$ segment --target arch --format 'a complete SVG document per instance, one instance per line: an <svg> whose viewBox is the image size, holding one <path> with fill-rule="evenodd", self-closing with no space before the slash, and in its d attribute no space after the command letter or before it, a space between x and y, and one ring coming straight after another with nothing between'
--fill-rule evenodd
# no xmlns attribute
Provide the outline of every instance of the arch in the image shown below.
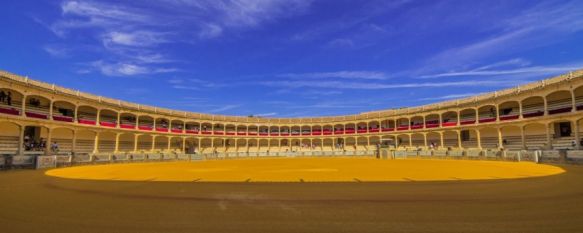
<svg viewBox="0 0 583 233"><path fill-rule="evenodd" d="M546 127L544 124L540 123L531 123L524 126L523 129L525 137L525 140L526 148L530 150L535 150L547 148L548 145L547 140L547 134Z"/></svg>
<svg viewBox="0 0 583 233"><path fill-rule="evenodd" d="M0 100L0 114L17 115L21 115L23 98L24 98L24 95L18 91L12 89L6 88L0 88L0 93L4 93L4 95Z"/></svg>
<svg viewBox="0 0 583 233"><path fill-rule="evenodd" d="M545 97L547 102L547 113L550 115L558 114L562 113L571 112L573 107L572 102L572 96L570 91L564 90L560 90L562 91L557 91L549 94Z"/></svg>
<svg viewBox="0 0 583 233"><path fill-rule="evenodd" d="M395 129L395 121L393 120L384 120L380 122L381 126L381 131L383 132L387 132L394 131Z"/></svg>
<svg viewBox="0 0 583 233"><path fill-rule="evenodd" d="M357 137L357 145L356 149L359 151L363 150L367 150L368 148L368 138L366 137Z"/></svg>
<svg viewBox="0 0 583 233"><path fill-rule="evenodd" d="M82 105L83 106L78 106L77 111L77 122L81 124L92 125L96 125L97 120L98 110L92 106Z"/></svg>
<svg viewBox="0 0 583 233"><path fill-rule="evenodd" d="M460 111L459 115L460 125L466 125L475 124L476 122L476 109L472 108L467 108Z"/></svg>
<svg viewBox="0 0 583 233"><path fill-rule="evenodd" d="M544 115L544 98L540 96L533 96L525 99L521 101L522 109L522 114L523 118L527 118L540 116Z"/></svg>
<svg viewBox="0 0 583 233"><path fill-rule="evenodd" d="M225 131L225 126L224 124L216 123L218 124L214 124L213 130L213 134L218 135L224 135Z"/></svg>
<svg viewBox="0 0 583 233"><path fill-rule="evenodd" d="M567 120L562 120L560 119L549 123L549 127L551 134L551 149L574 149L576 143L574 143L574 139L575 133L574 135L575 126L573 121Z"/></svg>
<svg viewBox="0 0 583 233"><path fill-rule="evenodd" d="M137 124L137 118L135 114L124 112L125 113L120 113L120 118L119 127L125 129L135 129Z"/></svg>
<svg viewBox="0 0 583 233"><path fill-rule="evenodd" d="M438 114L430 114L426 116L425 117L425 128L436 128L440 126L440 115Z"/></svg>
<svg viewBox="0 0 583 233"><path fill-rule="evenodd" d="M480 139L482 148L489 149L493 149L498 148L500 147L498 137L498 131L496 128L488 127L480 129Z"/></svg>
<svg viewBox="0 0 583 233"><path fill-rule="evenodd" d="M344 129L344 134L354 134L356 131L356 124L352 123L347 123L349 124L345 124Z"/></svg>
<svg viewBox="0 0 583 233"><path fill-rule="evenodd" d="M378 136L371 136L369 139L369 143L370 145L368 146L373 147L368 149L376 149L377 145L380 145L381 143L381 138Z"/></svg>
<svg viewBox="0 0 583 233"><path fill-rule="evenodd" d="M220 138L215 138L213 139L212 140L213 145L212 143L213 151L211 152L224 152L226 148L225 145L224 139Z"/></svg>
<svg viewBox="0 0 583 233"><path fill-rule="evenodd" d="M417 147L425 147L425 136L423 134L417 133L411 135L412 146Z"/></svg>
<svg viewBox="0 0 583 233"><path fill-rule="evenodd" d="M186 122L185 125L185 133L190 134L199 134L200 132L200 124L197 122Z"/></svg>
<svg viewBox="0 0 583 233"><path fill-rule="evenodd" d="M397 121L397 130L401 131L404 130L409 130L410 123L408 118L399 118Z"/></svg>
<svg viewBox="0 0 583 233"><path fill-rule="evenodd" d="M334 149L334 140L331 138L324 138L322 143L324 144L322 146L324 151L333 151Z"/></svg>
<svg viewBox="0 0 583 233"><path fill-rule="evenodd" d="M461 134L461 137L462 147L467 148L478 148L478 139L477 130L473 129L468 129L466 130L462 130L460 134Z"/></svg>
<svg viewBox="0 0 583 233"><path fill-rule="evenodd" d="M371 133L376 133L380 131L380 122L378 121L372 121L368 123L369 127L368 128L368 132Z"/></svg>
<svg viewBox="0 0 583 233"><path fill-rule="evenodd" d="M279 146L280 141L277 139L270 139L269 142L269 152L279 152L280 150L280 144Z"/></svg>
<svg viewBox="0 0 583 233"><path fill-rule="evenodd" d="M301 125L301 135L302 135L306 136L311 135L311 126L307 125L303 125L302 127Z"/></svg>
<svg viewBox="0 0 583 233"><path fill-rule="evenodd" d="M513 125L507 125L509 126L504 126L500 128L501 133L502 137L502 146L504 149L511 150L519 150L523 149L521 127Z"/></svg>
<svg viewBox="0 0 583 233"><path fill-rule="evenodd" d="M457 131L444 131L443 134L443 147L452 148L459 148L459 136Z"/></svg>
<svg viewBox="0 0 583 233"><path fill-rule="evenodd" d="M166 151L168 148L169 138L166 136L161 136L159 135L154 138L154 150L159 151Z"/></svg>
<svg viewBox="0 0 583 233"><path fill-rule="evenodd" d="M334 134L337 135L344 134L344 125L340 124L336 124L333 126L334 130Z"/></svg>
<svg viewBox="0 0 583 233"><path fill-rule="evenodd" d="M498 105L498 112L500 121L514 120L519 118L520 112L519 102L517 101L508 101Z"/></svg>
<svg viewBox="0 0 583 233"><path fill-rule="evenodd" d="M440 116L442 117L442 121L441 125L444 127L446 127L457 126L458 122L458 113L454 111L447 111L449 112L445 112Z"/></svg>
<svg viewBox="0 0 583 233"><path fill-rule="evenodd" d="M291 144L290 143L291 147L291 150L294 152L299 151L301 148L301 143L300 139L295 139L295 138L290 140Z"/></svg>
<svg viewBox="0 0 583 233"><path fill-rule="evenodd" d="M199 153L200 151L199 139L197 138L193 138L187 137L185 141L185 153L188 154L192 154Z"/></svg>
<svg viewBox="0 0 583 233"><path fill-rule="evenodd" d="M99 133L98 142L98 152L103 153L111 153L115 151L116 139L116 134L112 132L105 131Z"/></svg>
<svg viewBox="0 0 583 233"><path fill-rule="evenodd" d="M69 153L73 152L73 146L74 132L72 129L68 128L58 127L60 128L53 128L51 131L51 139L53 143L57 143L59 152L62 152Z"/></svg>
<svg viewBox="0 0 583 233"><path fill-rule="evenodd" d="M384 135L380 138L381 142L380 142L383 147L394 147L395 143L395 137L391 135Z"/></svg>
<svg viewBox="0 0 583 233"><path fill-rule="evenodd" d="M231 138L225 138L224 144L226 153L227 152L235 152L236 150L236 140Z"/></svg>
<svg viewBox="0 0 583 233"><path fill-rule="evenodd" d="M183 133L184 123L184 121L180 120L171 120L170 123L170 131L173 133Z"/></svg>
<svg viewBox="0 0 583 233"><path fill-rule="evenodd" d="M99 122L100 126L109 127L116 127L117 125L117 123L118 113L115 111L107 109L103 109L99 111Z"/></svg>
<svg viewBox="0 0 583 233"><path fill-rule="evenodd" d="M438 148L444 146L442 145L441 144L441 137L439 133L435 132L428 132L426 135L427 139L427 143L430 148L432 144L433 146L433 148L438 149ZM457 143L457 136L456 138L456 145Z"/></svg>
<svg viewBox="0 0 583 233"><path fill-rule="evenodd" d="M118 143L119 143L118 147L118 151L123 152L130 152L134 151L135 141L135 134L133 133L124 133L120 134Z"/></svg>
<svg viewBox="0 0 583 233"><path fill-rule="evenodd" d="M497 115L496 106L494 105L485 105L478 108L478 122L480 123L484 123L495 122L497 119Z"/></svg>
<svg viewBox="0 0 583 233"><path fill-rule="evenodd" d="M205 123L201 123L201 133L204 134L212 134L212 124L207 122L203 122Z"/></svg>
<svg viewBox="0 0 583 233"><path fill-rule="evenodd" d="M237 131L236 125L232 124L227 124L225 127L225 134L228 135L236 135Z"/></svg>
<svg viewBox="0 0 583 233"><path fill-rule="evenodd" d="M301 145L300 143L301 150L306 151L311 150L312 144L312 143L310 139L304 139L306 138L302 139L301 140Z"/></svg>
<svg viewBox="0 0 583 233"><path fill-rule="evenodd" d="M6 121L0 121L0 151L15 153L19 151L20 145L20 138L21 126L15 123Z"/></svg>
<svg viewBox="0 0 583 233"><path fill-rule="evenodd" d="M74 122L76 105L72 103L65 101L54 101L53 104L53 110L52 119L56 121L67 122Z"/></svg>
<svg viewBox="0 0 583 233"><path fill-rule="evenodd" d="M424 121L423 116L415 116L410 119L411 130L412 129L420 129L424 128Z"/></svg>
<svg viewBox="0 0 583 233"><path fill-rule="evenodd" d="M357 129L357 133L366 133L368 132L367 127L367 123L365 122L360 122L356 124Z"/></svg>
<svg viewBox="0 0 583 233"><path fill-rule="evenodd" d="M179 152L183 152L183 138L179 137L171 137L170 140L170 150L173 151Z"/></svg>
<svg viewBox="0 0 583 233"><path fill-rule="evenodd" d="M163 117L160 117L155 119L155 131L160 132L168 132L169 127L169 123L170 124L168 119Z"/></svg>
<svg viewBox="0 0 583 233"><path fill-rule="evenodd" d="M268 136L269 134L269 127L264 125L262 125L258 127L259 135L262 136Z"/></svg>
<svg viewBox="0 0 583 233"><path fill-rule="evenodd" d="M148 134L138 135L138 148L136 148L140 151L150 151L152 150L153 136Z"/></svg>
<svg viewBox="0 0 583 233"><path fill-rule="evenodd" d="M313 125L312 128L312 134L310 135L322 135L322 126L318 125Z"/></svg>
<svg viewBox="0 0 583 233"><path fill-rule="evenodd" d="M288 126L281 126L280 129L280 135L283 136L289 136L291 131L290 132L290 127Z"/></svg>
<svg viewBox="0 0 583 233"><path fill-rule="evenodd" d="M75 153L89 153L93 152L95 140L96 132L88 130L82 130L77 130L75 134L76 134L75 149Z"/></svg>
<svg viewBox="0 0 583 233"><path fill-rule="evenodd" d="M247 126L243 125L237 125L236 127L237 133L237 135L247 135Z"/></svg>
<svg viewBox="0 0 583 233"><path fill-rule="evenodd" d="M269 139L259 139L258 144L259 142L259 146L258 151L261 152L267 152L269 149Z"/></svg>
<svg viewBox="0 0 583 233"><path fill-rule="evenodd" d="M397 135L397 148L406 148L410 146L410 140L409 135L405 134L399 134L401 135Z"/></svg>
<svg viewBox="0 0 583 233"><path fill-rule="evenodd" d="M333 125L326 125L322 126L322 134L325 135L332 135L334 131L334 129Z"/></svg>
<svg viewBox="0 0 583 233"><path fill-rule="evenodd" d="M26 96L25 102L25 115L30 118L43 119L49 119L49 115L51 100L45 97L38 95L28 95L30 96Z"/></svg>
<svg viewBox="0 0 583 233"><path fill-rule="evenodd" d="M209 153L213 151L212 144L213 143L211 139L209 138L202 138L200 141L200 152L203 153Z"/></svg>
<svg viewBox="0 0 583 233"><path fill-rule="evenodd" d="M236 150L237 152L246 151L247 141L246 139L237 139L236 142Z"/></svg>
<svg viewBox="0 0 583 233"><path fill-rule="evenodd" d="M257 152L258 140L256 139L249 139L248 142L247 149L248 147L248 152Z"/></svg>
<svg viewBox="0 0 583 233"><path fill-rule="evenodd" d="M291 135L293 136L297 136L301 134L301 127L299 126L291 126Z"/></svg>
<svg viewBox="0 0 583 233"><path fill-rule="evenodd" d="M353 137L348 137L344 139L344 150L349 151L356 151L357 148L356 143L356 139Z"/></svg>
<svg viewBox="0 0 583 233"><path fill-rule="evenodd" d="M254 125L250 125L249 127L248 125L247 135L249 135L254 136L258 134L258 126Z"/></svg>

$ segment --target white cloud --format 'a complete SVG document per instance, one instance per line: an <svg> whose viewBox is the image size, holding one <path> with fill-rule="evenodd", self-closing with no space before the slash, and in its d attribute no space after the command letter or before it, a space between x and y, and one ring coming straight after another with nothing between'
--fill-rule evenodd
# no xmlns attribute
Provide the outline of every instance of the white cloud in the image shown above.
<svg viewBox="0 0 583 233"><path fill-rule="evenodd" d="M463 94L452 94L443 96L433 97L422 98L418 100L435 100L433 101L444 100L454 99L463 98L478 95L482 93L467 93Z"/></svg>
<svg viewBox="0 0 583 233"><path fill-rule="evenodd" d="M268 112L270 113L266 113L254 114L252 115L259 117L265 117L274 116L278 114L275 112Z"/></svg>
<svg viewBox="0 0 583 233"><path fill-rule="evenodd" d="M212 24L207 24L202 26L201 29L201 31L199 33L199 37L205 39L214 38L219 36L222 34L223 30L219 25L210 23Z"/></svg>
<svg viewBox="0 0 583 233"><path fill-rule="evenodd" d="M294 73L282 74L278 75L278 77L298 79L321 79L329 78L352 79L358 79L379 80L383 80L388 79L387 75L383 72L371 71L339 71L335 72L328 72L306 73Z"/></svg>
<svg viewBox="0 0 583 233"><path fill-rule="evenodd" d="M153 32L149 31L139 31L125 32L114 31L106 33L103 37L103 43L111 45L119 45L139 47L144 47L156 45L162 43L166 41L163 37L162 33Z"/></svg>
<svg viewBox="0 0 583 233"><path fill-rule="evenodd" d="M89 63L89 65L94 69L107 76L132 76L144 74L166 73L175 71L175 69L169 68L150 68L148 67L130 63L123 63L119 62L117 63L111 63L100 60Z"/></svg>
<svg viewBox="0 0 583 233"><path fill-rule="evenodd" d="M522 75L551 75L581 69L583 66L583 62L574 63L550 66L536 66L524 67L525 64L530 64L525 61L509 60L511 61L498 62L493 64L480 67L473 69L440 73L420 76L420 78L429 78L452 77L460 77L483 76L499 76ZM497 68L501 66L516 65L521 66L517 68L491 69L492 68Z"/></svg>
<svg viewBox="0 0 583 233"><path fill-rule="evenodd" d="M521 80L482 80L478 81L464 81L442 82L409 83L399 84L372 83L370 82L350 82L328 81L269 81L261 82L258 84L274 87L297 88L315 88L338 89L349 89L372 90L388 89L407 88L418 88L451 87L472 87L480 85L481 86L495 86L502 87L518 85L525 82Z"/></svg>
<svg viewBox="0 0 583 233"><path fill-rule="evenodd" d="M231 104L233 105L227 105L217 108L209 110L208 111L208 112L213 113L217 113L227 111L233 109L238 108L242 105L237 105Z"/></svg>

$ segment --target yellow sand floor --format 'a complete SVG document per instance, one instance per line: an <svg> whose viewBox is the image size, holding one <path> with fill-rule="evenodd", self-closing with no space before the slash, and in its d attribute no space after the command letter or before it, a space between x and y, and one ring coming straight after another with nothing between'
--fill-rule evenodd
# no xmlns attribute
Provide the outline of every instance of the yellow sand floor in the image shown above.
<svg viewBox="0 0 583 233"><path fill-rule="evenodd" d="M75 179L107 180L142 181L223 182L347 182L388 181L424 181L506 179L545 176L563 173L563 169L554 166L527 162L510 162L488 161L410 159L402 160L381 160L370 158L269 158L261 159L219 160L190 162L136 163L86 166L82 166L49 170L45 175Z"/></svg>

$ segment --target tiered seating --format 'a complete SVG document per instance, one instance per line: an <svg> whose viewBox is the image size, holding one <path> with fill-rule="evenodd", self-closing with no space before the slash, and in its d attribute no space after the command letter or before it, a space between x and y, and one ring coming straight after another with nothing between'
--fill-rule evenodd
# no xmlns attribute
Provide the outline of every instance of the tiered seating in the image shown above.
<svg viewBox="0 0 583 233"><path fill-rule="evenodd" d="M138 141L138 150L144 150L148 151L151 150L152 144L152 142L144 141Z"/></svg>
<svg viewBox="0 0 583 233"><path fill-rule="evenodd" d="M52 140L58 144L59 148L59 152L69 152L73 151L73 144L72 139L58 138L53 138Z"/></svg>
<svg viewBox="0 0 583 233"><path fill-rule="evenodd" d="M49 114L49 110L48 107L39 106L39 107L30 106L26 106L25 114L27 117L41 119L48 119Z"/></svg>
<svg viewBox="0 0 583 233"><path fill-rule="evenodd" d="M576 110L583 110L583 96L578 96L575 98L575 102Z"/></svg>
<svg viewBox="0 0 583 233"><path fill-rule="evenodd" d="M76 144L76 151L74 152L83 153L89 153L93 152L94 146L94 140L88 139L77 139Z"/></svg>
<svg viewBox="0 0 583 233"><path fill-rule="evenodd" d="M19 140L18 136L0 136L0 154L6 153L13 154L17 152L19 148Z"/></svg>
<svg viewBox="0 0 583 233"><path fill-rule="evenodd" d="M545 148L547 143L547 139L546 135L542 134L543 135L525 135L525 141L527 149L532 150L536 150L543 149Z"/></svg>
<svg viewBox="0 0 583 233"><path fill-rule="evenodd" d="M542 103L541 104L525 105L522 110L523 112L523 117L526 118L535 117L544 115L544 107Z"/></svg>
<svg viewBox="0 0 583 233"><path fill-rule="evenodd" d="M20 115L21 107L21 102L12 102L12 105L7 105L6 103L2 102L0 104L0 114L16 115Z"/></svg>
<svg viewBox="0 0 583 233"><path fill-rule="evenodd" d="M576 144L575 142L575 145L573 145L574 139L573 137L560 137L552 140L552 148L556 150L561 149L574 149Z"/></svg>
<svg viewBox="0 0 583 233"><path fill-rule="evenodd" d="M489 113L481 113L479 116L479 123L483 123L494 122L496 121L496 116L493 115Z"/></svg>
<svg viewBox="0 0 583 233"><path fill-rule="evenodd" d="M470 138L470 140L466 141L462 141L462 146L465 148L476 148L477 146L477 142L476 138Z"/></svg>
<svg viewBox="0 0 583 233"><path fill-rule="evenodd" d="M510 150L521 150L522 148L522 143L521 136L504 136L503 139L505 140L505 144L503 146L505 149Z"/></svg>
<svg viewBox="0 0 583 233"><path fill-rule="evenodd" d="M572 103L570 98L566 99L564 99L552 101L547 102L548 114L550 115L562 113L569 112L572 110Z"/></svg>
<svg viewBox="0 0 583 233"><path fill-rule="evenodd" d="M107 140L100 140L99 143L98 147L98 151L101 153L108 152L114 152L115 150L115 141Z"/></svg>
<svg viewBox="0 0 583 233"><path fill-rule="evenodd" d="M119 144L119 148L117 148L121 151L133 151L134 149L134 142L132 141L121 141L120 139Z"/></svg>
<svg viewBox="0 0 583 233"><path fill-rule="evenodd" d="M444 146L447 147L458 147L458 142L457 138L444 138Z"/></svg>
<svg viewBox="0 0 583 233"><path fill-rule="evenodd" d="M155 148L157 149L161 149L163 150L167 149L168 145L168 143L169 142L165 141L156 140L155 144Z"/></svg>
<svg viewBox="0 0 583 233"><path fill-rule="evenodd" d="M475 124L476 121L475 116L476 115L462 115L460 118L460 124L462 125Z"/></svg>
<svg viewBox="0 0 583 233"><path fill-rule="evenodd" d="M481 141L482 148L498 148L498 138L496 137L483 137L482 136Z"/></svg>

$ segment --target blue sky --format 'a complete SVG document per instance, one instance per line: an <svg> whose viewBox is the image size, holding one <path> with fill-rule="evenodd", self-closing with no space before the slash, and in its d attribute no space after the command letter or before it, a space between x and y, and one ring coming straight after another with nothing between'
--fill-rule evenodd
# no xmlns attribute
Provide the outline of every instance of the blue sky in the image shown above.
<svg viewBox="0 0 583 233"><path fill-rule="evenodd" d="M0 69L83 91L138 103L189 111L233 115L257 115L267 117L292 117L336 115L420 105L511 87L583 67L583 1L452 1L230 0L87 1L56 1L23 0L2 2L3 13L0 22Z"/></svg>

